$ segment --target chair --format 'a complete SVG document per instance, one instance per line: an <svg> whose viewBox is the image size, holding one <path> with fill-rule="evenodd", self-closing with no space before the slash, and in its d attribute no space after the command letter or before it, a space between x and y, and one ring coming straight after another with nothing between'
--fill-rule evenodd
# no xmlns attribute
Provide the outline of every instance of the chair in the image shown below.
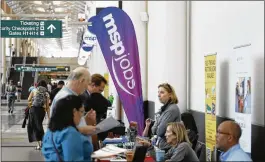
<svg viewBox="0 0 265 162"><path fill-rule="evenodd" d="M204 151L202 151L205 145L199 141L198 140L196 146L194 150L198 158L201 160L200 155L201 157L201 153ZM205 159L204 158L204 160L205 160Z"/></svg>
<svg viewBox="0 0 265 162"><path fill-rule="evenodd" d="M193 116L190 112L185 112L181 114L181 119L184 124L186 129L188 130L188 134L190 142L192 142L192 147L194 150L197 144L198 138L199 138L198 131L195 120Z"/></svg>
<svg viewBox="0 0 265 162"><path fill-rule="evenodd" d="M135 152L133 158L132 162L144 162L145 160L146 155L148 147L144 146L136 146Z"/></svg>

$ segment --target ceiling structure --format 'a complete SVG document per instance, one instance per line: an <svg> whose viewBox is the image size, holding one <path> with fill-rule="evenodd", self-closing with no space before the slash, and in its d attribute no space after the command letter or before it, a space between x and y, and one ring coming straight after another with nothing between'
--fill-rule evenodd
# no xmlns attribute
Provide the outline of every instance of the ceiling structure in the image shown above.
<svg viewBox="0 0 265 162"><path fill-rule="evenodd" d="M85 24L79 21L80 14L81 16L86 18L91 16L91 7L93 8L95 6L93 1L38 1L24 0L26 1L18 0L14 1L6 0L7 4L12 10L14 14L18 15L18 19L31 20L62 20L63 23L62 28L63 34L62 32L63 38L58 39L52 38L46 39L48 38L37 39L38 44L40 47L40 55L48 57L52 57L52 56L56 57L60 56L65 57L75 57L78 55L78 51L80 42L80 38L76 37L82 35L82 33L80 34L86 26ZM34 16L23 16L29 14Z"/></svg>
<svg viewBox="0 0 265 162"><path fill-rule="evenodd" d="M12 10L14 15L16 13L18 19L31 20L63 20L62 29L63 33L62 34L63 38L58 39L56 38L46 38L36 39L40 49L40 55L47 57L77 57L78 55L80 45L81 37L83 33L86 28L87 24L86 20L95 15L96 15L96 7L103 7L114 6L118 7L118 1L84 1L82 0L78 1L74 0L70 1L52 1L48 0L44 1L22 0L5 0L7 4ZM85 18L84 22L79 21L80 16Z"/></svg>

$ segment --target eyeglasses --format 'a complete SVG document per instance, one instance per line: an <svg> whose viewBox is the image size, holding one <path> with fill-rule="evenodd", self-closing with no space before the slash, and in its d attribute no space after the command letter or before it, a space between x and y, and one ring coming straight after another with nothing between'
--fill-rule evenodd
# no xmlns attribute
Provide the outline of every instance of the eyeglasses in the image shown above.
<svg viewBox="0 0 265 162"><path fill-rule="evenodd" d="M230 135L230 133L223 132L219 131L217 131L217 135L218 134Z"/></svg>

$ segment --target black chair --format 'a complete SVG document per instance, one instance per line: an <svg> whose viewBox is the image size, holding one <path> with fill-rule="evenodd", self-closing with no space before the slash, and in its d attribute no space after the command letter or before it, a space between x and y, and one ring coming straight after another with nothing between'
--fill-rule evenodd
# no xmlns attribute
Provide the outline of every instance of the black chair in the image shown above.
<svg viewBox="0 0 265 162"><path fill-rule="evenodd" d="M148 147L144 146L136 146L135 152L134 155L132 162L144 162L145 160L146 155Z"/></svg>
<svg viewBox="0 0 265 162"><path fill-rule="evenodd" d="M200 156L204 154L201 154L204 152L205 154L205 145L199 141L198 141L194 150L197 156L200 160L201 162L201 160L204 161L206 160L201 158L204 158Z"/></svg>
<svg viewBox="0 0 265 162"><path fill-rule="evenodd" d="M193 116L190 112L185 112L181 114L181 119L184 124L186 129L189 130L188 133L189 139L192 144L192 146L193 150L194 150L197 144L198 138L199 138L198 131L195 121L195 120Z"/></svg>

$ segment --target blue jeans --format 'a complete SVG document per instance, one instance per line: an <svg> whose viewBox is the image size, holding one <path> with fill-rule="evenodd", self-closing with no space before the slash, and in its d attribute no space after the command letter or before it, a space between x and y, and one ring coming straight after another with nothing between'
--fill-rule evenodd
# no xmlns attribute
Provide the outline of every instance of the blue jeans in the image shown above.
<svg viewBox="0 0 265 162"><path fill-rule="evenodd" d="M9 111L13 111L14 109L15 96L13 95L7 95L8 107Z"/></svg>

